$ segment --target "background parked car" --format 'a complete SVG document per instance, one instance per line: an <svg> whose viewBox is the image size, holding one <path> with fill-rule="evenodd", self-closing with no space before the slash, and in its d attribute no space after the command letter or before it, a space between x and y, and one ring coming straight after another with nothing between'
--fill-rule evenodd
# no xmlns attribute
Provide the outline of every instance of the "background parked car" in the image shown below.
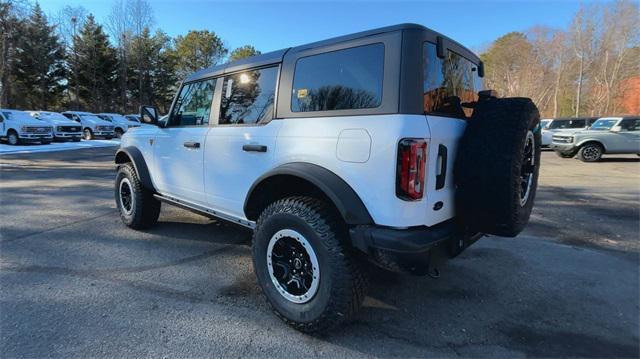
<svg viewBox="0 0 640 359"><path fill-rule="evenodd" d="M553 134L557 132L568 132L568 133L585 130L589 128L598 118L596 117L587 117L583 118L562 118L554 119L544 127L542 129L542 146L547 147L551 146Z"/></svg>
<svg viewBox="0 0 640 359"><path fill-rule="evenodd" d="M22 111L9 109L0 109L0 138L6 138L10 145L17 145L21 143L38 142L44 144L48 144L53 141L52 128L51 126L33 118L27 113Z"/></svg>
<svg viewBox="0 0 640 359"><path fill-rule="evenodd" d="M76 142L80 141L82 137L82 126L59 113L46 111L28 111L29 115L36 119L44 122L52 126L53 132L53 137L54 141L72 140Z"/></svg>
<svg viewBox="0 0 640 359"><path fill-rule="evenodd" d="M81 124L83 129L83 138L86 140L91 140L97 137L102 137L106 139L111 139L115 136L114 127L111 122L103 120L94 114L88 112L72 111L66 111L61 114L66 117Z"/></svg>
<svg viewBox="0 0 640 359"><path fill-rule="evenodd" d="M554 133L552 147L561 157L572 157L577 154L579 159L585 162L594 162L600 160L603 154L640 154L640 117L607 117L598 119L588 130L571 133Z"/></svg>
<svg viewBox="0 0 640 359"><path fill-rule="evenodd" d="M111 122L114 126L114 130L116 134L116 137L120 138L130 128L138 127L141 125L136 121L131 121L126 117L122 115L114 113L99 113L98 116L104 120Z"/></svg>

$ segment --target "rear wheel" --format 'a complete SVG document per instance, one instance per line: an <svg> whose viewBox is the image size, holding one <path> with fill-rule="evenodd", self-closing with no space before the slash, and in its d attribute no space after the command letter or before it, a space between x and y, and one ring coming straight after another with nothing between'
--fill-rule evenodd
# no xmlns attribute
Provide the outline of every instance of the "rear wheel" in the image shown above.
<svg viewBox="0 0 640 359"><path fill-rule="evenodd" d="M20 140L19 136L15 130L9 130L8 134L7 135L7 140L10 145L18 145L20 144Z"/></svg>
<svg viewBox="0 0 640 359"><path fill-rule="evenodd" d="M145 188L138 177L134 167L130 162L120 166L116 175L115 188L115 196L116 204L119 210L122 221L129 227L135 229L140 229L147 228L156 223L160 213L161 203L153 196L153 192Z"/></svg>
<svg viewBox="0 0 640 359"><path fill-rule="evenodd" d="M600 144L596 143L588 143L583 145L578 152L578 157L581 161L586 162L595 162L600 160L604 152L603 148Z"/></svg>
<svg viewBox="0 0 640 359"><path fill-rule="evenodd" d="M83 132L83 138L86 140L93 140L94 138L93 132L89 128L85 128Z"/></svg>
<svg viewBox="0 0 640 359"><path fill-rule="evenodd" d="M540 162L541 134L539 130L540 115L535 105L529 98L511 98L497 99L493 98L478 102L460 143L455 171L457 209L463 222L473 230L496 235L513 237L520 233L528 222L533 207L537 186Z"/></svg>
<svg viewBox="0 0 640 359"><path fill-rule="evenodd" d="M350 319L358 310L364 297L365 289L365 278L357 258L351 253L351 249L346 243L347 230L336 213L324 202L310 197L290 197L278 201L267 207L259 217L254 234L252 248L254 269L263 292L276 315L288 324L303 332L313 332L324 331L337 326Z"/></svg>

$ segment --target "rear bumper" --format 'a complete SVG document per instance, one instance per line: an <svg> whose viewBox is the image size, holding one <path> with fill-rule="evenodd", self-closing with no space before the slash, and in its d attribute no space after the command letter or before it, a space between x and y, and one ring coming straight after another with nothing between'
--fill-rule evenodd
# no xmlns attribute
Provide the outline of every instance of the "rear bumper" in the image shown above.
<svg viewBox="0 0 640 359"><path fill-rule="evenodd" d="M432 227L415 227L404 229L400 229L378 226L357 226L350 229L350 234L353 245L368 255L373 262L387 269L421 275L429 273L431 269L435 268L445 260L456 256L480 238L482 233L465 233L451 220Z"/></svg>

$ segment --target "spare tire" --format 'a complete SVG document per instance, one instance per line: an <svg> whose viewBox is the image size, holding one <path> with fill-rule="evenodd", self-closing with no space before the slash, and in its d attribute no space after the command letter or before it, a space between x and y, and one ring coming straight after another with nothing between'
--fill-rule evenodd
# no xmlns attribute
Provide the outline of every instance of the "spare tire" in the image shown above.
<svg viewBox="0 0 640 359"><path fill-rule="evenodd" d="M479 101L476 105L461 140L456 160L454 174L456 186L456 209L457 215L464 225L475 231L502 236L513 237L520 233L528 222L534 203L539 172L541 139L539 111L530 98L490 98Z"/></svg>

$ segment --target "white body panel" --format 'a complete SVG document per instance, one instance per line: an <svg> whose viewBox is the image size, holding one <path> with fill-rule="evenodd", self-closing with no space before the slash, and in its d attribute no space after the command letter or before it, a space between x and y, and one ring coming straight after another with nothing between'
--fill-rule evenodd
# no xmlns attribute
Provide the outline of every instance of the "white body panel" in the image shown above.
<svg viewBox="0 0 640 359"><path fill-rule="evenodd" d="M454 198L453 169L457 143L465 128L465 121L443 117L416 115L377 115L367 116L317 117L274 120L265 125L161 128L140 128L123 136L121 147L134 146L141 150L149 168L153 184L159 193L246 221L243 207L250 188L260 176L281 165L294 162L311 163L328 169L349 184L362 200L376 224L393 227L432 226L454 217ZM428 156L424 199L416 201L405 201L396 196L397 143L404 138L423 138L428 140ZM439 168L438 147L441 143L448 149L447 172L445 186L439 190L434 189ZM267 152L248 152L243 150L245 144L267 146ZM184 142L199 142L201 147L193 150L183 146ZM433 205L442 201L443 207L436 211Z"/></svg>

